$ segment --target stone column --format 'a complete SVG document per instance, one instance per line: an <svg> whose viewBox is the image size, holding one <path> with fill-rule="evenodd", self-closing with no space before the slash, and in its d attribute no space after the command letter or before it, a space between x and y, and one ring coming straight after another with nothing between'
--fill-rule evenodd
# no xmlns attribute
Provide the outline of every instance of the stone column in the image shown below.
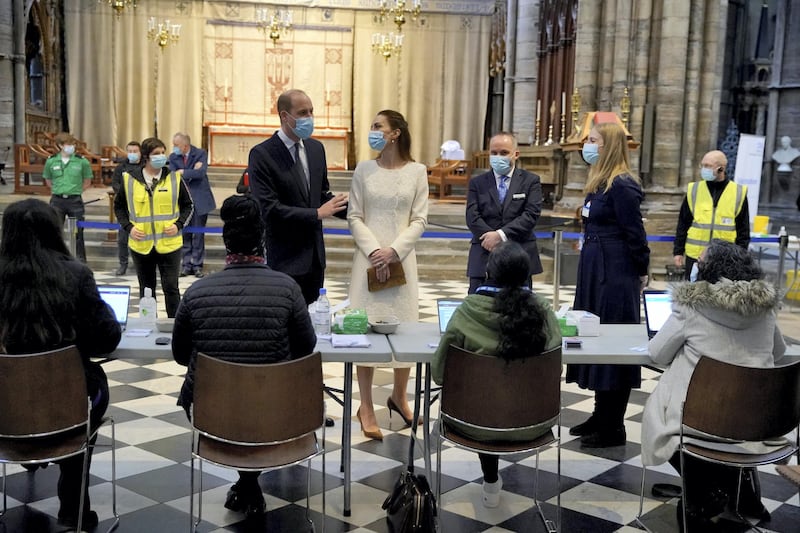
<svg viewBox="0 0 800 533"><path fill-rule="evenodd" d="M516 49L515 54L513 104L512 111L511 130L517 134L519 142L532 144L534 134L535 120L536 97L538 86L537 74L539 62L538 57L538 45L540 9L540 0L518 0L517 9L517 30L514 38Z"/></svg>

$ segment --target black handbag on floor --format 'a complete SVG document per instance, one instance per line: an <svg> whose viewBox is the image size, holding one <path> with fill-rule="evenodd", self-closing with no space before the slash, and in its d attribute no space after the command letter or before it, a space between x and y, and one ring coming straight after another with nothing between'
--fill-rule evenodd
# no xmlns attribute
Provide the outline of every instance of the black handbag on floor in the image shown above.
<svg viewBox="0 0 800 533"><path fill-rule="evenodd" d="M390 533L436 533L436 500L425 475L414 475L414 451L416 440L416 424L413 424L411 431L408 466L407 470L402 472L393 489L384 502L382 507L387 513L387 520ZM419 415L419 397L415 403L413 420L417 422ZM416 379L421 380L420 374L417 373ZM415 390L420 390L418 382Z"/></svg>

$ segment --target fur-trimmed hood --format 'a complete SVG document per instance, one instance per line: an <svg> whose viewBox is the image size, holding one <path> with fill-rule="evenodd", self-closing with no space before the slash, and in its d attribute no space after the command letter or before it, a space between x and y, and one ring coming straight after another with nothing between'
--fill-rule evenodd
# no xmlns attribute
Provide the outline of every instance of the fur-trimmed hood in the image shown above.
<svg viewBox="0 0 800 533"><path fill-rule="evenodd" d="M754 317L777 310L780 302L780 298L773 284L761 280L747 281L732 281L723 279L714 284L703 281L692 283L680 283L672 287L672 297L674 304L681 305L692 309L710 320L728 325L733 328L744 327Z"/></svg>

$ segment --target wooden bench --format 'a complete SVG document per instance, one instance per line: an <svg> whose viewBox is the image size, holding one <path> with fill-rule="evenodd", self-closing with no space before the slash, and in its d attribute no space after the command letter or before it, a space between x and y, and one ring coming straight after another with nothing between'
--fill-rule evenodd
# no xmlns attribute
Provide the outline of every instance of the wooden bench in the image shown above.
<svg viewBox="0 0 800 533"><path fill-rule="evenodd" d="M433 166L428 166L428 182L430 190L430 196L442 202L455 202L462 203L466 201L466 195L457 195L453 194L453 185L467 188L471 173L471 165L470 161L462 160L443 160L439 159Z"/></svg>

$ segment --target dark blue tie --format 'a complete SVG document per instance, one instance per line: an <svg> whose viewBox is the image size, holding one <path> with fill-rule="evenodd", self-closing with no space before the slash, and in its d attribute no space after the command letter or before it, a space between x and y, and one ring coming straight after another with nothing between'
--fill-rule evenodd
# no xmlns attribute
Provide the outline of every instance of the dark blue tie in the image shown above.
<svg viewBox="0 0 800 533"><path fill-rule="evenodd" d="M498 195L500 203L504 203L508 190L508 186L507 182L509 178L508 176L500 176L500 182L498 186Z"/></svg>

